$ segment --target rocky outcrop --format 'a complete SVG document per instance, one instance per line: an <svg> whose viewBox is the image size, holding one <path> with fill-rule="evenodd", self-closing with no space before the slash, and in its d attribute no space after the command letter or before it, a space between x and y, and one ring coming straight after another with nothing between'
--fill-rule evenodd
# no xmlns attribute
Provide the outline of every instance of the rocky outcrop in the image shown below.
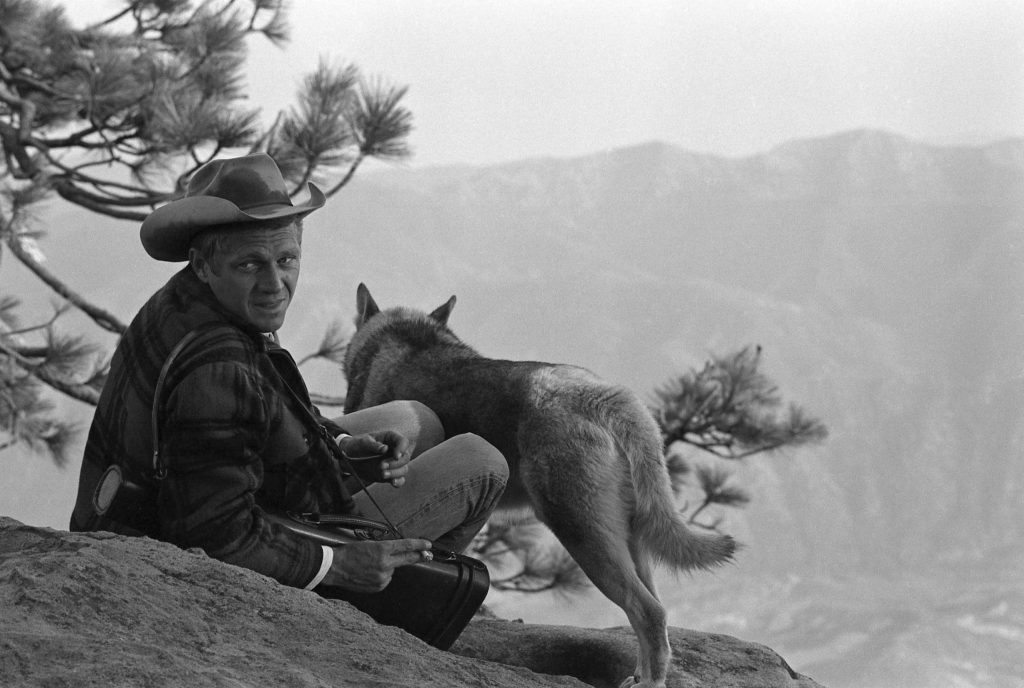
<svg viewBox="0 0 1024 688"><path fill-rule="evenodd" d="M381 626L347 604L278 585L272 579L152 540L126 538L106 533L76 534L24 525L10 518L0 518L0 676L4 686L113 686L222 687L259 686L324 687L329 686L533 688L543 686L612 686L631 670L636 643L629 628L600 630L532 625L490 618L476 618L450 652L441 652L396 629ZM819 685L795 673L770 649L723 636L671 629L674 656L668 686L813 687Z"/></svg>
<svg viewBox="0 0 1024 688"><path fill-rule="evenodd" d="M597 630L562 626L532 625L494 619L476 619L451 650L456 653L509 665L526 667L545 674L574 676L597 688L616 687L632 670L635 662L636 642L632 631L629 627ZM667 682L667 688L713 687L718 688L767 688L781 686L796 688L821 688L818 683L795 672L784 659L768 647L743 641L730 636L704 633L680 628L669 628L669 639L674 652Z"/></svg>

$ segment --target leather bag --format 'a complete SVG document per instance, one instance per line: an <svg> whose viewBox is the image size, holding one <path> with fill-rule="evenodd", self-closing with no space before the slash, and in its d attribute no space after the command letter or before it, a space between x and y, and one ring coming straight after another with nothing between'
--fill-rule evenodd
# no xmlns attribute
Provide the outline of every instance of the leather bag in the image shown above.
<svg viewBox="0 0 1024 688"><path fill-rule="evenodd" d="M382 624L399 627L436 648L447 650L466 626L486 597L490 582L487 568L480 560L461 554L432 548L433 560L395 568L391 583L378 593L356 593L341 588L321 585L314 589L316 593L327 598L347 601ZM332 547L339 547L360 539L375 539L381 534L391 534L390 526L367 519L353 516L282 513L266 512L267 519L298 535Z"/></svg>

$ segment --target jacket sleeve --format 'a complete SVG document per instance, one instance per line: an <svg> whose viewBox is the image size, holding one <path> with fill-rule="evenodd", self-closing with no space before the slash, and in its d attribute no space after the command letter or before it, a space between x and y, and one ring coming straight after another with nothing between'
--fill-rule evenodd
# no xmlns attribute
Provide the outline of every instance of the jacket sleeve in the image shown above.
<svg viewBox="0 0 1024 688"><path fill-rule="evenodd" d="M303 588L318 574L323 556L321 545L293 535L269 522L256 504L256 494L263 482L262 450L268 437L269 417L262 390L245 365L235 362L212 362L195 369L175 387L166 404L162 429L162 450L169 476L160 484L159 509L164 538L184 548L199 547L211 557L267 575L286 585Z"/></svg>
<svg viewBox="0 0 1024 688"><path fill-rule="evenodd" d="M319 423L326 428L328 432L331 436L336 438L342 434L348 434L337 422L322 415L322 414L318 408L314 407L313 410Z"/></svg>

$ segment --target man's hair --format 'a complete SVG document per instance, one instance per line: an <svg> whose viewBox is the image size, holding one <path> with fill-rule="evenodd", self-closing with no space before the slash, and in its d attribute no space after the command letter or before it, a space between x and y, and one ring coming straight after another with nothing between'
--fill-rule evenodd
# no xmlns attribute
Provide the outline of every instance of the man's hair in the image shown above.
<svg viewBox="0 0 1024 688"><path fill-rule="evenodd" d="M298 230L297 235L298 241L301 247L303 227L302 219L291 216L272 220L254 221L222 224L201 232L192 238L190 245L190 253L193 248L205 262L213 269L216 264L215 258L227 237L244 231L281 229L294 225Z"/></svg>

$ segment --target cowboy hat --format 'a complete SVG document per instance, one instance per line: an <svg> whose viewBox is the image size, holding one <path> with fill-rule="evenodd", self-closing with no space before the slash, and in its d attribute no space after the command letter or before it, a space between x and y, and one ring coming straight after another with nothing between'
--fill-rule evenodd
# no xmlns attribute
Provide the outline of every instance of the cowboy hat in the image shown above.
<svg viewBox="0 0 1024 688"><path fill-rule="evenodd" d="M190 242L197 233L215 226L231 223L270 220L292 216L303 216L323 206L326 199L322 191L312 183L306 182L310 199L300 204L292 204L282 174L273 159L268 154L258 153L241 157L212 160L197 169L190 179L184 196L153 211L142 223L140 237L146 252L157 260L175 262L187 260Z"/></svg>

